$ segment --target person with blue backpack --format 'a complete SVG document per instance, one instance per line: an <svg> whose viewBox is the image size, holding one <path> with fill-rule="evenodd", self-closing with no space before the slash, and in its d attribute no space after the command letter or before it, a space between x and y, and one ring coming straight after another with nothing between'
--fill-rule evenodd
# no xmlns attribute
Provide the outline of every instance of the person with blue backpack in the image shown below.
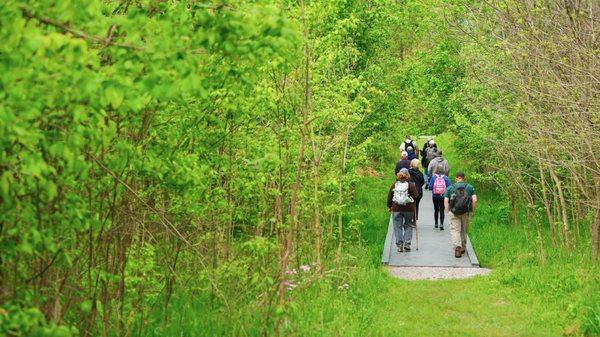
<svg viewBox="0 0 600 337"><path fill-rule="evenodd" d="M446 175L442 166L437 166L429 182L429 188L432 193L432 199L434 207L434 228L438 228L438 225L440 230L444 230L444 197L447 189L452 185L450 180L447 175Z"/></svg>

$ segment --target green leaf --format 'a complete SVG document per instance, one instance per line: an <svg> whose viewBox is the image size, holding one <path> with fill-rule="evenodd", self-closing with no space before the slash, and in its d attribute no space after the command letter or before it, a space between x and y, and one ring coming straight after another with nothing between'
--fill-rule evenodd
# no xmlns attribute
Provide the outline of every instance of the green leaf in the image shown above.
<svg viewBox="0 0 600 337"><path fill-rule="evenodd" d="M105 91L105 96L108 101L112 107L116 109L120 107L123 101L124 96L123 95L122 91L119 90L113 87L108 87Z"/></svg>
<svg viewBox="0 0 600 337"><path fill-rule="evenodd" d="M5 171L0 179L0 191L4 197L8 196L10 188L11 175L9 171Z"/></svg>

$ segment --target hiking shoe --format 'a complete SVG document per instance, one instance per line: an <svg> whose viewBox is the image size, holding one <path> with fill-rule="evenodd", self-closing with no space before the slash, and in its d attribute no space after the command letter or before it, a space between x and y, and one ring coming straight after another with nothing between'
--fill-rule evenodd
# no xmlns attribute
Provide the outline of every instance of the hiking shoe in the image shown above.
<svg viewBox="0 0 600 337"><path fill-rule="evenodd" d="M456 247L455 250L455 256L456 258L460 258L462 255L462 248L460 247Z"/></svg>
<svg viewBox="0 0 600 337"><path fill-rule="evenodd" d="M440 230L444 230L444 228L442 224L440 227Z"/></svg>
<svg viewBox="0 0 600 337"><path fill-rule="evenodd" d="M405 244L404 247L404 251L408 251L407 252L411 251L411 249L410 244Z"/></svg>
<svg viewBox="0 0 600 337"><path fill-rule="evenodd" d="M461 253L465 253L466 249L461 247Z"/></svg>
<svg viewBox="0 0 600 337"><path fill-rule="evenodd" d="M439 227L438 224L435 224L434 228L438 228Z"/></svg>
<svg viewBox="0 0 600 337"><path fill-rule="evenodd" d="M403 253L403 247L401 246L397 246L397 252L401 253L402 251Z"/></svg>

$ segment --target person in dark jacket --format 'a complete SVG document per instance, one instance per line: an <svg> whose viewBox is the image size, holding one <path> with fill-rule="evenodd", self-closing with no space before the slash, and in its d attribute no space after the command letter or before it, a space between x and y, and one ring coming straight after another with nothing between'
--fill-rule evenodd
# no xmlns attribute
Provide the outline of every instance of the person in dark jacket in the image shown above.
<svg viewBox="0 0 600 337"><path fill-rule="evenodd" d="M415 200L415 217L418 221L419 210L419 206L423 193L423 185L425 184L425 180L423 175L419 169L419 159L414 159L411 161L410 168L408 171L411 177L411 181L415 183L418 193L419 191L419 196Z"/></svg>
<svg viewBox="0 0 600 337"><path fill-rule="evenodd" d="M434 152L437 148L437 146L432 138L428 138L430 139L425 143L421 152L421 162L423 170L425 180L428 184L425 184L425 189L428 189L429 176L427 170L430 160L430 152Z"/></svg>
<svg viewBox="0 0 600 337"><path fill-rule="evenodd" d="M397 163L395 169L395 175L397 175L399 171L403 168L407 169L407 171L410 167L410 161L408 158L408 154L406 151L402 151L401 158Z"/></svg>
<svg viewBox="0 0 600 337"><path fill-rule="evenodd" d="M394 235L396 239L396 244L398 252L406 251L410 251L411 249L412 230L414 226L415 199L419 197L419 193L414 182L410 182L410 175L407 169L403 168L398 172L396 181L391 186L388 192L387 204L388 210L392 213L392 217L394 228ZM412 198L412 201L408 200L405 204L401 205L395 202L395 194L401 195L403 190L408 197Z"/></svg>

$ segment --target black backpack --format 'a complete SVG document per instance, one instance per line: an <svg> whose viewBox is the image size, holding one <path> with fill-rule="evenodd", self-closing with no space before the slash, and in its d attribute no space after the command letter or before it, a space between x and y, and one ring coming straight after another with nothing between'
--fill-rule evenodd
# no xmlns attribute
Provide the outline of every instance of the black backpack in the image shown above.
<svg viewBox="0 0 600 337"><path fill-rule="evenodd" d="M464 214L472 210L472 200L469 194L466 189L467 185L465 184L456 184L454 192L451 197L451 210L453 214L460 215Z"/></svg>

